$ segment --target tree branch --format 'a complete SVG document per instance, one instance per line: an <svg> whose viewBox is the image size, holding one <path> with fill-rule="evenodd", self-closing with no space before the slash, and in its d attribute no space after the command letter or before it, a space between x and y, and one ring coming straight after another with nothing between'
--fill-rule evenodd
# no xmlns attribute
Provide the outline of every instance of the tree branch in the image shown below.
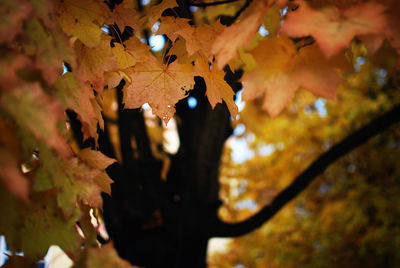
<svg viewBox="0 0 400 268"><path fill-rule="evenodd" d="M351 134L339 143L335 145L329 150L323 154L317 159L303 172L285 189L280 193L276 197L271 203L265 206L257 213L244 221L236 223L226 223L217 218L210 230L211 230L210 237L237 237L249 233L262 225L271 218L285 205L297 196L302 191L319 175L331 164L341 157L367 141L372 137L381 132L394 123L400 121L400 105L395 105L391 110L378 117L366 125Z"/></svg>

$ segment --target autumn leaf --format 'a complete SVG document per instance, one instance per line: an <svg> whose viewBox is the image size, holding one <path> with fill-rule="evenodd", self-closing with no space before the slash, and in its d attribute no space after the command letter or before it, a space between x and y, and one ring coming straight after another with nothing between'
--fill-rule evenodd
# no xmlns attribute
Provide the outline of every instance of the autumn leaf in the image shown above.
<svg viewBox="0 0 400 268"><path fill-rule="evenodd" d="M186 48L189 57L198 51L201 51L206 58L211 58L211 50L210 45L224 28L218 20L213 26L205 24L195 27L191 26L188 19L169 17L162 17L160 27L156 34L166 34L171 41L175 42L178 37L180 36L185 39L186 43Z"/></svg>
<svg viewBox="0 0 400 268"><path fill-rule="evenodd" d="M328 98L333 98L338 85L342 80L341 76L337 73L337 69L349 68L343 56L339 56L326 60L319 49L315 45L301 49L298 54L293 42L287 38L282 37L275 40L267 40L261 41L257 47L250 52L257 63L257 67L243 76L243 100L249 100L255 98L262 93L264 93L263 109L267 110L271 116L276 116L280 113L293 97L296 91L301 87L311 91L316 94Z"/></svg>
<svg viewBox="0 0 400 268"><path fill-rule="evenodd" d="M116 162L116 160L108 157L99 151L96 151L89 148L86 148L78 152L78 157L83 161L93 168L104 170L111 164Z"/></svg>
<svg viewBox="0 0 400 268"><path fill-rule="evenodd" d="M43 203L36 202L34 207L30 208L33 210L25 211L23 217L24 221L21 227L21 236L23 239L21 240L22 248L25 257L32 262L42 259L51 245L55 244L59 246L66 252L70 254L73 254L78 252L80 245L78 234L75 229L75 224L80 214L76 213L66 221L64 217L60 212L57 207L54 200L40 195L40 199Z"/></svg>
<svg viewBox="0 0 400 268"><path fill-rule="evenodd" d="M134 66L138 62L145 62L147 58L150 54L150 47L143 43L136 37L132 36L126 41L121 44L115 42L112 51L116 58L119 69L125 69Z"/></svg>
<svg viewBox="0 0 400 268"><path fill-rule="evenodd" d="M121 259L118 255L112 243L108 243L99 248L91 248L88 250L88 254L86 262L86 267L91 268L112 268L116 267L127 268L135 268L130 263L126 261Z"/></svg>
<svg viewBox="0 0 400 268"><path fill-rule="evenodd" d="M150 28L160 19L162 14L164 10L178 6L176 0L162 0L162 2L157 5L153 6L150 11L148 17L148 25Z"/></svg>
<svg viewBox="0 0 400 268"><path fill-rule="evenodd" d="M60 24L65 33L78 37L82 43L89 47L95 47L100 43L101 39L102 31L100 27L102 26L106 17L108 17L109 10L106 4L100 1L90 0L66 0L61 2L58 11Z"/></svg>
<svg viewBox="0 0 400 268"><path fill-rule="evenodd" d="M108 175L105 171L101 172L94 178L94 181L102 192L106 193L109 195L111 195L111 184L114 182Z"/></svg>
<svg viewBox="0 0 400 268"><path fill-rule="evenodd" d="M122 33L127 25L128 26L132 27L135 31L139 31L140 29L138 18L139 15L136 10L129 8L123 3L119 4L116 4L110 15L104 22L111 25L115 23L119 28Z"/></svg>
<svg viewBox="0 0 400 268"><path fill-rule="evenodd" d="M78 158L73 158L67 162L63 163L63 167L66 171L66 176L64 180L59 182L55 182L56 185L59 192L58 196L60 201L63 200L67 203L63 205L60 204L63 209L68 208L67 204L74 204L81 201L88 204L92 207L98 208L102 208L103 201L100 194L101 190L100 186L96 184L94 179L102 172L98 169L95 169L90 167L85 164L80 162Z"/></svg>
<svg viewBox="0 0 400 268"><path fill-rule="evenodd" d="M168 65L162 64L153 56L151 56L146 63L139 63L134 66L129 75L133 82L128 86L124 88L126 96L125 108L133 109L141 107L145 103L149 103L152 108L153 113L163 119L166 124L174 114L175 110L174 105L181 99L187 96L187 91L193 88L194 83L193 74L193 67L189 64L181 64L177 62L174 62Z"/></svg>
<svg viewBox="0 0 400 268"><path fill-rule="evenodd" d="M2 96L1 102L1 106L16 122L19 126L23 128L22 131L26 131L33 134L35 138L46 143L49 146L57 151L60 156L64 157L68 157L71 153L70 149L65 140L58 129L57 125L61 120L65 120L63 110L59 102L56 101L45 94L38 83L27 83L19 86L12 91Z"/></svg>
<svg viewBox="0 0 400 268"><path fill-rule="evenodd" d="M263 24L267 31L268 30L271 35L275 36L277 35L280 28L282 17L281 19L280 7L278 3L276 3L268 9L264 17Z"/></svg>
<svg viewBox="0 0 400 268"><path fill-rule="evenodd" d="M58 77L63 73L63 69L62 65L64 61L66 61L72 64L75 60L72 47L70 47L66 39L65 35L60 28L54 28L50 34L48 32L40 22L40 20L27 20L24 27L25 29L27 38L24 45L26 54L34 59L34 67L42 71L42 75L48 84L53 84Z"/></svg>
<svg viewBox="0 0 400 268"><path fill-rule="evenodd" d="M194 30L189 23L190 21L189 19L181 18L176 18L168 16L169 17L162 17L160 26L157 32L158 35L163 34L167 35L169 39L174 43L179 36L179 35L186 39L190 39L190 36L194 35L193 34Z"/></svg>
<svg viewBox="0 0 400 268"><path fill-rule="evenodd" d="M208 61L201 57L196 58L195 70L195 74L203 77L206 83L207 90L206 91L206 95L213 109L217 103L222 103L222 100L224 100L230 112L235 121L238 114L238 109L233 99L235 94L232 89L227 83L224 79L225 73L214 66L210 69Z"/></svg>
<svg viewBox="0 0 400 268"><path fill-rule="evenodd" d="M355 5L343 11L334 6L328 6L318 10L312 9L306 5L302 5L294 12L290 13L281 28L281 33L291 36L300 37L312 35L321 49L327 57L331 57L339 52L343 49L349 46L351 40L357 35L378 34L382 32L387 24L386 18L383 13L385 9L383 5L372 2L367 2Z"/></svg>
<svg viewBox="0 0 400 268"><path fill-rule="evenodd" d="M85 83L81 84L77 81L72 73L66 73L64 76L59 78L55 84L56 88L65 108L70 109L74 111L78 114L78 118L82 124L82 131L84 140L90 137L94 137L96 142L98 136L97 132L97 127L99 123L100 128L104 128L104 123L103 118L101 112L101 108L97 102L93 93L93 89L86 84Z"/></svg>
<svg viewBox="0 0 400 268"><path fill-rule="evenodd" d="M92 84L95 90L100 93L103 89L104 83L104 78L103 73L109 71L113 71L117 69L117 60L114 55L110 45L111 38L107 36L103 35L101 41L98 47L92 48L87 47L78 40L75 44L75 49L77 57L80 59L78 63L79 64L77 72L78 72L78 77L83 81L87 81Z"/></svg>
<svg viewBox="0 0 400 268"><path fill-rule="evenodd" d="M212 45L211 52L215 54L218 68L221 69L231 60L238 55L236 50L239 48L248 46L251 40L254 35L258 30L263 20L265 13L268 9L268 2L270 2L266 0L261 1L254 1L250 4L248 16L244 18L239 22L230 26L223 30L221 34L217 37Z"/></svg>

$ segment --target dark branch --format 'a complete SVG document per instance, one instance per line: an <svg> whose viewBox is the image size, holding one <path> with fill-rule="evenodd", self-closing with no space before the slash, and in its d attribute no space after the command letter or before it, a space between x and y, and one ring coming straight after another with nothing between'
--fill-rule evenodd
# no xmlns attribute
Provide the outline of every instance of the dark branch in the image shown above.
<svg viewBox="0 0 400 268"><path fill-rule="evenodd" d="M302 191L319 175L331 164L341 157L362 144L394 123L400 121L400 105L395 105L391 110L385 113L353 133L348 136L319 157L285 189L280 193L276 197L272 202L264 207L257 213L251 217L241 222L235 223L230 223L222 222L219 218L211 228L211 232L210 237L235 237L243 235L252 231L259 227L274 216L280 209L295 197Z"/></svg>
<svg viewBox="0 0 400 268"><path fill-rule="evenodd" d="M202 7L213 6L225 4L235 2L239 0L225 0L223 1L214 2L202 3L191 3L190 6L195 6Z"/></svg>

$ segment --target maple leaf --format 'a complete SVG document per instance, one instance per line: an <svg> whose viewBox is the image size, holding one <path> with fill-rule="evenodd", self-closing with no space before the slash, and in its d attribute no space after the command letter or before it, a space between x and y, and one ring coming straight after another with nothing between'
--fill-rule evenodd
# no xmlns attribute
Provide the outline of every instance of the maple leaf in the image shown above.
<svg viewBox="0 0 400 268"><path fill-rule="evenodd" d="M86 262L86 267L91 268L112 268L116 267L127 268L135 268L130 263L126 261L121 259L118 255L112 243L108 243L99 248L91 248L88 250L88 254Z"/></svg>
<svg viewBox="0 0 400 268"><path fill-rule="evenodd" d="M100 93L102 92L104 84L104 78L103 73L109 71L113 71L117 69L117 61L114 55L110 45L111 38L108 36L102 35L102 39L98 47L92 48L87 47L78 40L75 44L75 49L77 57L80 59L79 63L79 67L77 71L79 78L85 81L89 81L96 91Z"/></svg>
<svg viewBox="0 0 400 268"><path fill-rule="evenodd" d="M66 220L62 214L58 210L55 200L52 197L51 199L45 194L38 194L34 197L36 201L34 206L23 214L23 222L21 228L21 246L25 257L32 262L42 259L50 246L55 244L61 247L66 252L73 255L73 254L78 252L81 243L75 228L75 224L78 219L79 214L75 212L74 216Z"/></svg>
<svg viewBox="0 0 400 268"><path fill-rule="evenodd" d="M112 51L116 58L119 69L125 69L131 67L137 63L135 62L144 62L147 58L150 53L149 51L150 47L142 43L139 39L133 36L126 41L122 44L118 43L114 43L114 48L113 46Z"/></svg>
<svg viewBox="0 0 400 268"><path fill-rule="evenodd" d="M281 23L282 17L281 19L280 6L277 2L276 4L275 4L269 8L264 17L263 23L264 27L268 30L271 35L276 36L278 33Z"/></svg>
<svg viewBox="0 0 400 268"><path fill-rule="evenodd" d="M181 35L184 39L189 39L191 35L193 35L194 30L189 23L191 19L180 18L176 18L168 16L169 17L162 17L160 26L157 32L158 35L163 34L167 35L169 39L173 42Z"/></svg>
<svg viewBox="0 0 400 268"><path fill-rule="evenodd" d="M128 74L133 82L129 86L125 87L126 100L125 104L125 108L140 108L144 103L148 103L152 108L152 113L163 119L166 124L174 114L175 110L174 105L181 99L187 96L187 91L193 88L194 83L193 74L193 67L189 64L181 64L176 61L168 65L161 64L154 56L151 56L146 63L137 63Z"/></svg>
<svg viewBox="0 0 400 268"><path fill-rule="evenodd" d="M175 42L178 37L180 36L185 39L186 43L186 48L189 57L195 53L200 50L207 58L211 57L211 52L210 43L212 43L218 34L222 31L224 27L218 21L212 26L205 24L195 27L191 26L188 19L169 17L163 17L161 20L161 24L157 34L166 34L171 41Z"/></svg>
<svg viewBox="0 0 400 268"><path fill-rule="evenodd" d="M270 2L266 0L261 1L253 1L250 5L248 9L248 16L244 18L239 22L230 26L223 30L221 34L217 37L212 45L211 52L215 54L218 68L221 69L232 59L237 56L237 49L244 46L245 48L249 44L251 40L254 35L258 30L263 20L265 14L268 9L268 2Z"/></svg>
<svg viewBox="0 0 400 268"><path fill-rule="evenodd" d="M342 80L336 69L346 69L348 65L343 56L339 55L328 60L323 57L322 53L315 45L301 49L298 55L292 41L284 37L273 40L265 40L260 42L257 47L250 52L253 56L257 64L257 67L243 76L243 99L248 100L256 98L259 94L264 93L263 109L267 110L272 117L278 115L293 97L298 88L302 87L314 93L327 98L333 98L338 85Z"/></svg>
<svg viewBox="0 0 400 268"><path fill-rule="evenodd" d="M42 165L35 178L35 188L43 191L55 187L57 191L57 204L62 210L67 219L74 213L77 202L81 201L95 208L102 208L102 198L100 193L102 192L111 193L110 185L113 181L108 176L105 172L105 168L109 165L115 162L115 160L107 157L100 152L89 149L89 148L81 150L78 154L78 158L72 158L67 161L61 161L55 157L41 145L40 150L40 157Z"/></svg>
<svg viewBox="0 0 400 268"><path fill-rule="evenodd" d="M26 53L34 59L34 67L41 70L43 78L50 84L54 83L57 78L63 73L62 61L67 61L71 63L75 62L75 59L73 55L73 49L69 46L64 34L60 28L53 28L50 34L37 19L27 20L24 27L26 32L27 39L24 45Z"/></svg>
<svg viewBox="0 0 400 268"><path fill-rule="evenodd" d="M65 33L73 35L79 38L86 46L91 47L97 46L100 42L102 33L101 27L103 24L106 17L109 17L109 10L106 4L101 1L89 0L63 0L59 6L58 11L60 24Z"/></svg>
<svg viewBox="0 0 400 268"><path fill-rule="evenodd" d="M110 24L110 25L114 24L114 23L118 25L118 26L122 33L124 29L127 25L128 26L132 27L135 31L140 31L141 29L139 25L138 18L138 14L135 10L128 7L123 3L121 4L116 4L110 15L105 21L106 24Z"/></svg>
<svg viewBox="0 0 400 268"><path fill-rule="evenodd" d="M78 156L80 159L86 163L91 167L98 169L104 170L110 165L117 161L116 160L108 157L99 151L96 151L89 148L87 148L80 151L79 150Z"/></svg>
<svg viewBox="0 0 400 268"><path fill-rule="evenodd" d="M36 139L44 142L49 146L57 151L59 155L65 158L72 154L65 140L62 136L57 127L58 122L65 119L63 110L61 106L56 100L52 99L44 93L38 83L27 83L18 86L14 90L3 95L1 101L1 106L16 122L18 126L22 127L24 132L32 133Z"/></svg>
<svg viewBox="0 0 400 268"><path fill-rule="evenodd" d="M382 5L372 2L368 2L355 5L341 12L339 8L332 6L325 7L319 10L313 9L305 5L300 6L295 12L290 13L281 28L281 33L291 36L299 37L312 35L321 49L327 57L331 57L339 52L343 49L349 46L350 41L357 35L378 34L382 32L387 24L387 20L383 13L386 8Z"/></svg>
<svg viewBox="0 0 400 268"><path fill-rule="evenodd" d="M148 25L150 28L160 19L162 14L164 10L172 8L178 6L176 0L162 0L162 2L157 5L152 7L151 10L151 11L148 16Z"/></svg>
<svg viewBox="0 0 400 268"><path fill-rule="evenodd" d="M82 162L77 158L73 158L66 161L62 161L58 159L51 160L52 155L44 150L40 150L40 154L42 166L36 173L35 180L35 189L42 191L55 188L57 192L56 198L58 207L62 210L64 216L67 220L74 214L78 203L82 202L96 208L101 208L102 205L101 191L109 192L109 186L112 180L102 174L104 171L90 167Z"/></svg>
<svg viewBox="0 0 400 268"><path fill-rule="evenodd" d="M98 134L97 133L97 125L99 124L102 129L104 128L104 123L103 118L101 113L101 109L95 98L92 88L85 83L81 84L77 81L72 73L67 73L58 79L55 84L64 106L66 109L70 109L74 111L78 114L78 118L82 124L82 131L84 140L92 136L97 141Z"/></svg>
<svg viewBox="0 0 400 268"><path fill-rule="evenodd" d="M109 89L114 88L119 85L119 84L124 76L124 73L121 71L117 71L119 72L108 72L104 74L104 82L105 86Z"/></svg>
<svg viewBox="0 0 400 268"><path fill-rule="evenodd" d="M78 201L82 201L88 204L92 207L98 208L102 208L102 204L101 189L99 185L95 182L95 178L102 172L98 169L94 169L80 162L78 158L74 158L64 163L62 168L66 170L67 176L62 182L55 182L58 188L59 192L58 197L62 199L63 198L70 204L74 204ZM69 206L67 204L63 205L60 204L63 209L67 208Z"/></svg>
<svg viewBox="0 0 400 268"><path fill-rule="evenodd" d="M222 103L222 99L224 100L232 116L235 121L238 114L238 109L233 99L233 97L235 94L232 89L227 83L224 79L225 73L214 66L210 69L208 62L203 57L198 57L196 61L195 68L195 75L202 76L205 81L207 89L206 91L206 95L213 109L217 103Z"/></svg>

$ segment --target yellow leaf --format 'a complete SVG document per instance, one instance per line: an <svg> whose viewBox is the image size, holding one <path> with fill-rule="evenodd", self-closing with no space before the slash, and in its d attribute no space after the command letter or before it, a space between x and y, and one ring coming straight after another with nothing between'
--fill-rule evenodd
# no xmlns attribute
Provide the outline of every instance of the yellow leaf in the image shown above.
<svg viewBox="0 0 400 268"><path fill-rule="evenodd" d="M58 10L59 16L59 21L62 28L66 33L78 37L86 46L91 47L97 46L100 42L102 32L101 27L104 22L104 18L107 17L109 10L106 4L101 1L89 0L63 0L60 5Z"/></svg>
<svg viewBox="0 0 400 268"><path fill-rule="evenodd" d="M150 53L149 51L150 47L144 44L137 38L133 36L126 41L122 44L115 42L112 51L116 58L119 69L125 69L131 67L136 64L137 61L144 62Z"/></svg>

